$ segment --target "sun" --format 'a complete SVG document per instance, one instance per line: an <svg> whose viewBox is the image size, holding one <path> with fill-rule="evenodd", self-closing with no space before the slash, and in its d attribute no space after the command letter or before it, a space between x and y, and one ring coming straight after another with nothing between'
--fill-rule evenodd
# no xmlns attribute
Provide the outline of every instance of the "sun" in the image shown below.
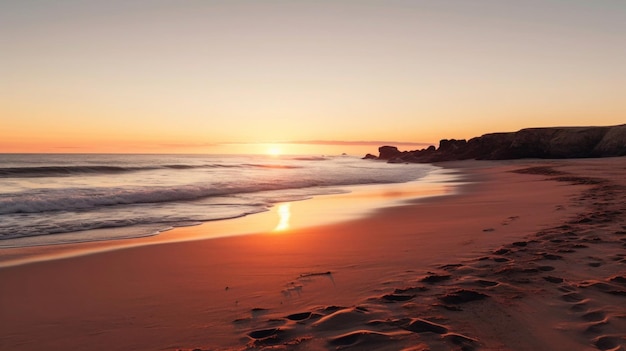
<svg viewBox="0 0 626 351"><path fill-rule="evenodd" d="M282 154L282 151L280 147L276 146L270 146L267 150L267 154L273 156L278 156Z"/></svg>

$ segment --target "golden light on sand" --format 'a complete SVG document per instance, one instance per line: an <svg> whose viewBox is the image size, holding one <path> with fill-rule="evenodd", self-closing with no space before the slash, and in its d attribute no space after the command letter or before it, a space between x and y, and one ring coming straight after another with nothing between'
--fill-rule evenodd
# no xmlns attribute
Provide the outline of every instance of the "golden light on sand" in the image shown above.
<svg viewBox="0 0 626 351"><path fill-rule="evenodd" d="M277 211L279 218L279 222L275 228L274 231L283 231L288 229L290 225L290 220L291 214L290 207L290 203L285 203L278 205L278 207Z"/></svg>

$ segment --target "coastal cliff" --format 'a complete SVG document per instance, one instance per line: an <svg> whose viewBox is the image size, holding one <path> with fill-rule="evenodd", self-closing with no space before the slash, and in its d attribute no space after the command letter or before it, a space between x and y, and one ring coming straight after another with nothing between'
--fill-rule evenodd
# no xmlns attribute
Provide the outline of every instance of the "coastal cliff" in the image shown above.
<svg viewBox="0 0 626 351"><path fill-rule="evenodd" d="M626 124L621 125L602 127L568 127L534 128L523 129L516 132L487 134L467 140L445 139L441 140L438 148L431 146L425 149L410 151L400 151L394 146L379 146L379 156L368 154L363 158L385 160L392 162L408 162L423 163L470 159L485 160L495 160L533 158L554 159L604 157L626 156Z"/></svg>

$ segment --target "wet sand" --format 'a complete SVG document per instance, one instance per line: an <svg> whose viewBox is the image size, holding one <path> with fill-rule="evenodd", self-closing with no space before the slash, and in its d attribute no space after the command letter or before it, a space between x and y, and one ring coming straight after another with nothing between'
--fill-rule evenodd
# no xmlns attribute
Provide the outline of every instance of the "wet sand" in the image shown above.
<svg viewBox="0 0 626 351"><path fill-rule="evenodd" d="M363 218L324 225L305 226L277 231L260 229L258 234L212 239L139 246L74 257L0 268L0 345L2 349L179 350L265 349L324 350L328 349L449 350L561 350L580 349L621 350L626 344L626 158L556 161L454 162L445 166L461 169L479 182L466 186L463 193L382 208ZM291 205L291 216L297 216L298 208L323 204L315 199ZM171 234L192 235L206 226L175 229Z"/></svg>

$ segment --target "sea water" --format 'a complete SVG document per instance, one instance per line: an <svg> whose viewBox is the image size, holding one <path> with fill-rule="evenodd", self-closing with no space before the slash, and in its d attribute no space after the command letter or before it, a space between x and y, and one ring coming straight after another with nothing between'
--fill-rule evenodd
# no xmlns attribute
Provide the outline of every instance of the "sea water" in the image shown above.
<svg viewBox="0 0 626 351"><path fill-rule="evenodd" d="M138 237L152 235L174 227L194 225L207 221L234 218L265 211L276 203L306 199L318 195L346 192L345 186L369 184L401 183L419 179L436 170L436 166L421 164L392 164L345 155L335 156L196 155L14 154L0 154L0 247L11 247Z"/></svg>

